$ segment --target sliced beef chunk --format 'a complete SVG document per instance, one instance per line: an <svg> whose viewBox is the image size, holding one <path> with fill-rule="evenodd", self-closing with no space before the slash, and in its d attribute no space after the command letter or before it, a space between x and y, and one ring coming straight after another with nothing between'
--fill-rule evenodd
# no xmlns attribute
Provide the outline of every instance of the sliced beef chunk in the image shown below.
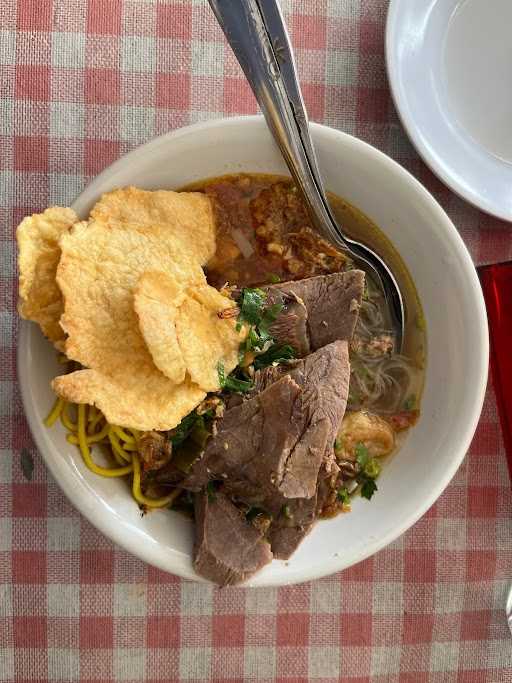
<svg viewBox="0 0 512 683"><path fill-rule="evenodd" d="M268 536L273 554L275 559L286 560L290 558L305 537L312 530L313 524L295 527L277 526L272 525L269 531Z"/></svg>
<svg viewBox="0 0 512 683"><path fill-rule="evenodd" d="M238 509L222 491L210 495L204 492L196 494L195 501L196 540L194 550L194 565L198 574L220 585L227 585L242 582L272 560L272 554L269 543L263 539L262 533L253 525L248 522Z"/></svg>
<svg viewBox="0 0 512 683"><path fill-rule="evenodd" d="M203 457L182 484L187 488L198 491L210 479L224 479L233 495L250 504L260 506L274 514L289 498L312 498L315 494L320 465L331 453L335 435L344 414L348 392L349 373L348 347L346 342L337 341L293 364L288 373L278 377L264 389L240 405L228 410L219 425L217 433L208 443Z"/></svg>
<svg viewBox="0 0 512 683"><path fill-rule="evenodd" d="M267 532L267 537L270 542L273 554L276 559L287 559L291 556L303 539L310 531L315 521L317 502L317 496L308 499L300 498L289 501L282 507L279 514L275 516Z"/></svg>
<svg viewBox="0 0 512 683"><path fill-rule="evenodd" d="M364 287L365 272L358 270L349 271L324 275L273 285L266 288L272 300L278 298L277 292L281 293L285 306L283 314L284 320L282 324L279 317L271 331L280 343L293 344L299 333L303 335L303 327L293 323L294 317L299 318L298 308L287 309L286 302L294 300L303 304L307 313L306 327L307 345L301 337L297 349L297 356L305 356L304 349L316 350L336 340L351 340L357 320Z"/></svg>
<svg viewBox="0 0 512 683"><path fill-rule="evenodd" d="M330 464L329 456L322 464L318 477L317 491L315 497L308 499L295 499L290 501L281 509L280 514L275 516L267 532L267 537L271 544L271 548L276 559L288 559L298 547L303 539L311 530L317 517L323 509L328 497L332 492L332 486L339 474L339 469L335 463Z"/></svg>
<svg viewBox="0 0 512 683"><path fill-rule="evenodd" d="M255 395L265 390L269 386L277 381L289 371L293 365L293 362L285 365L279 365L275 366L271 365L261 370L256 371L254 375L254 386L251 392L245 396L247 398L251 398Z"/></svg>
<svg viewBox="0 0 512 683"><path fill-rule="evenodd" d="M197 489L203 487L210 478L225 479L231 484L241 481L254 485L259 500L247 501L254 503L261 502L272 490L277 490L284 475L284 464L299 436L300 404L298 400L302 390L290 377L284 376L267 390L248 401L227 411L219 426L217 433L208 443L204 456L184 483L187 488Z"/></svg>
<svg viewBox="0 0 512 683"><path fill-rule="evenodd" d="M255 373L253 393L262 392L284 376L289 376L299 385L305 394L304 400L313 408L316 413L323 413L329 418L330 428L329 438L333 443L345 411L350 379L350 368L348 356L348 346L345 341L329 344L306 357L281 366L269 366Z"/></svg>

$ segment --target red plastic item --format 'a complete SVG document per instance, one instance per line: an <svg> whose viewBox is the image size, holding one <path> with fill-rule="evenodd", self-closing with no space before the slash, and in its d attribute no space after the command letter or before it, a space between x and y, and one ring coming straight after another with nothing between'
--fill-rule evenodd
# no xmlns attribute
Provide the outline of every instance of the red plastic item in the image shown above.
<svg viewBox="0 0 512 683"><path fill-rule="evenodd" d="M478 271L486 303L488 317L491 349L491 369L505 445L510 475L512 482L512 261L503 263L479 267Z"/></svg>

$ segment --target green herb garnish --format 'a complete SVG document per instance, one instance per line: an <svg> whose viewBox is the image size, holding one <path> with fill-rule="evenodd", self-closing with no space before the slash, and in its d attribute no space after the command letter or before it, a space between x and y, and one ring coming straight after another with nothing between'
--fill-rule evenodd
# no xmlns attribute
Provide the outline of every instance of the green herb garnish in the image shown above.
<svg viewBox="0 0 512 683"><path fill-rule="evenodd" d="M371 458L365 463L363 471L368 478L375 479L378 477L381 471L381 466L377 458Z"/></svg>
<svg viewBox="0 0 512 683"><path fill-rule="evenodd" d="M378 489L374 479L370 478L365 478L360 482L362 483L361 490L361 496L369 500L371 499L373 495Z"/></svg>
<svg viewBox="0 0 512 683"><path fill-rule="evenodd" d="M244 288L238 301L240 312L238 319L239 323L246 322L251 325L257 325L261 321L262 311L267 295L263 290L256 288Z"/></svg>
<svg viewBox="0 0 512 683"><path fill-rule="evenodd" d="M295 350L289 345L273 345L266 352L257 356L254 361L254 366L256 370L266 367L273 364L280 364L295 358Z"/></svg>
<svg viewBox="0 0 512 683"><path fill-rule="evenodd" d="M380 474L381 468L380 464L376 458L370 458L368 449L362 442L358 442L355 447L355 453L357 462L361 468L361 472L356 479L361 486L361 496L369 500L370 500L377 489L377 486L375 480Z"/></svg>
<svg viewBox="0 0 512 683"><path fill-rule="evenodd" d="M274 273L268 273L267 272L266 277L269 283L276 284L282 281L281 280L280 276Z"/></svg>
<svg viewBox="0 0 512 683"><path fill-rule="evenodd" d="M252 381L246 380L242 380L232 376L228 376L225 381L224 388L228 391L243 393L250 391L254 385Z"/></svg>
<svg viewBox="0 0 512 683"><path fill-rule="evenodd" d="M362 442L358 442L355 447L355 453L357 462L360 466L363 469L368 461L369 457L369 453L367 448Z"/></svg>
<svg viewBox="0 0 512 683"><path fill-rule="evenodd" d="M343 505L350 505L350 495L348 489L345 487L341 487L337 492L337 500L343 503Z"/></svg>
<svg viewBox="0 0 512 683"><path fill-rule="evenodd" d="M227 391L243 393L250 391L253 387L253 382L249 380L239 379L233 373L226 377L223 363L219 362L217 367L219 382L221 389Z"/></svg>
<svg viewBox="0 0 512 683"><path fill-rule="evenodd" d="M204 418L193 411L183 418L180 424L171 431L169 437L173 447L177 447L187 439L199 419L204 424Z"/></svg>
<svg viewBox="0 0 512 683"><path fill-rule="evenodd" d="M336 452L340 452L342 450L343 446L343 438L338 436L335 440L334 445L334 449Z"/></svg>
<svg viewBox="0 0 512 683"><path fill-rule="evenodd" d="M272 325L281 313L284 307L282 303L267 304L267 295L263 290L256 288L244 288L237 302L240 310L237 325L238 330L244 323L249 325L249 330L246 338L239 350L240 363L247 352L251 352L255 355L254 369L260 369L269 365L282 363L295 357L295 353L291 345L282 345L276 344L270 330ZM233 389L239 391L244 389Z"/></svg>

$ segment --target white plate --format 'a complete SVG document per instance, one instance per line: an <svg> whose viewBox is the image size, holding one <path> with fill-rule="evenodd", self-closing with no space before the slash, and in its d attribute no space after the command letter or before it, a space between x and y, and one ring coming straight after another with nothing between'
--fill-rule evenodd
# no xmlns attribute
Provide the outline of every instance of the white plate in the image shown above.
<svg viewBox="0 0 512 683"><path fill-rule="evenodd" d="M426 163L452 190L482 210L505 220L512 221L512 0L390 0L386 33L386 53L388 74L396 107L409 136Z"/></svg>
<svg viewBox="0 0 512 683"><path fill-rule="evenodd" d="M319 523L287 564L276 560L248 582L251 586L278 585L302 581L332 573L364 559L397 538L428 509L445 488L464 457L476 427L485 392L488 357L487 324L482 294L472 261L455 227L430 194L407 172L378 150L348 135L319 125L311 126L327 188L343 196L377 222L398 248L414 279L424 307L429 341L427 374L420 421L411 432L400 452L386 466L379 481L379 490L370 503L362 499L355 500L352 513ZM53 399L48 381L61 371L52 348L35 325L25 323L21 328L18 351L18 369L24 406L35 441L53 475L73 504L103 533L140 558L160 568L196 580L192 565L193 522L171 511L154 511L142 518L125 482L96 476L85 467L76 448L67 443L60 424L49 430L42 425ZM202 123L155 139L120 159L94 180L73 205L83 218L102 193L115 187L132 184L149 189L178 187L202 178L243 171L282 173L286 169L261 116Z"/></svg>

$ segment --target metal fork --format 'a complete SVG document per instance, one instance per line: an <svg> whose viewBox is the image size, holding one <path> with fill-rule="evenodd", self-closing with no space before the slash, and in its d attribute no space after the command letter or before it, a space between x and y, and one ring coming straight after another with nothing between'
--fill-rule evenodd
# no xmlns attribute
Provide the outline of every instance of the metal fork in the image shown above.
<svg viewBox="0 0 512 683"><path fill-rule="evenodd" d="M275 140L302 195L314 226L322 236L352 256L355 261L364 264L364 268L383 292L388 305L395 336L397 351L402 347L405 318L404 303L396 278L380 256L365 245L348 237L337 223L328 203L309 129L308 117L301 92L291 44L277 0L208 0L223 31L249 82Z"/></svg>

